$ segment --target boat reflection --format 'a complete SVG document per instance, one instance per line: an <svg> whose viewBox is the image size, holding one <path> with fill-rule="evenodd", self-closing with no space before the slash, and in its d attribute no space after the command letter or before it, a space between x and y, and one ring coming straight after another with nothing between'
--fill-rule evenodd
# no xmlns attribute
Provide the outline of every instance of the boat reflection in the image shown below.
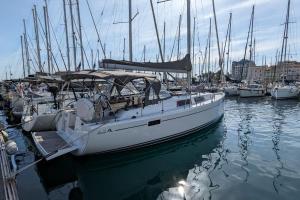
<svg viewBox="0 0 300 200"><path fill-rule="evenodd" d="M66 157L55 160L49 163L43 163L38 165L37 169L44 187L48 193L58 192L68 190L69 194L69 199L106 199L156 199L162 192L165 188L169 188L179 183L179 194L186 193L186 189L191 182L193 186L189 191L193 191L197 188L206 188L202 195L210 196L209 192L214 188L209 177L210 170L214 169L221 158L221 154L226 153L219 149L224 135L224 126L223 121L210 128L202 131L172 142L134 151L133 152L81 157ZM189 177L186 182L182 181L185 177ZM68 187L63 187L67 184L71 185ZM191 166L196 166L190 171Z"/></svg>
<svg viewBox="0 0 300 200"><path fill-rule="evenodd" d="M281 102L283 101L278 101L274 102L274 114L273 119L274 123L273 128L273 137L272 135L273 149L274 153L279 165L280 166L275 167L276 171L276 174L273 179L273 186L276 193L279 193L280 186L282 186L280 182L279 184L279 179L281 176L281 171L284 167L282 160L281 162L280 153L280 139L282 132L282 126L284 122L285 115L283 113L287 108L284 106L287 104L282 104ZM297 102L293 101L289 101L296 105Z"/></svg>

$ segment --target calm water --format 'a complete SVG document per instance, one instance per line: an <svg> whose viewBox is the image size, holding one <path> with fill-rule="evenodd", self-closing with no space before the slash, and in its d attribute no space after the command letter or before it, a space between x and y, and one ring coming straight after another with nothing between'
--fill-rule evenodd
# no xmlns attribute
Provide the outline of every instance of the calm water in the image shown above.
<svg viewBox="0 0 300 200"><path fill-rule="evenodd" d="M213 127L190 136L176 141L128 153L124 153L102 156L92 156L80 158L64 157L48 163L43 162L25 171L18 176L18 187L21 198L25 200L40 199L80 199L80 195L85 199L186 199L299 199L300 193L300 101L274 101L266 98L262 99L235 100L237 99L226 100L225 107L225 115L222 121ZM37 159L29 137L23 137L19 130L10 130L10 136L16 139L23 154L18 157L19 168ZM6 116L1 116L3 121Z"/></svg>

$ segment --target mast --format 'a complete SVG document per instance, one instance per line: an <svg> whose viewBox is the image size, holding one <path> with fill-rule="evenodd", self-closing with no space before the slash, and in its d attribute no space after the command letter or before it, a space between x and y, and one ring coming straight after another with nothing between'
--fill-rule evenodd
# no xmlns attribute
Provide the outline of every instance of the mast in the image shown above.
<svg viewBox="0 0 300 200"><path fill-rule="evenodd" d="M162 62L164 62L164 58L163 55L160 41L159 36L157 24L155 15L154 10L153 4L152 0L150 0L150 2L152 13L154 23L155 27L156 34L157 40L159 47L159 51Z"/></svg>
<svg viewBox="0 0 300 200"><path fill-rule="evenodd" d="M125 60L125 54L126 42L126 38L124 36L123 43L123 60Z"/></svg>
<svg viewBox="0 0 300 200"><path fill-rule="evenodd" d="M164 61L166 58L165 52L166 48L166 23L164 20L163 34L163 53Z"/></svg>
<svg viewBox="0 0 300 200"><path fill-rule="evenodd" d="M254 15L255 7L253 4L253 7L251 17L251 30L250 43L249 47L250 53L250 61L253 61L253 35L254 19Z"/></svg>
<svg viewBox="0 0 300 200"><path fill-rule="evenodd" d="M180 47L181 33L181 26L182 16L180 13L179 20L178 34L177 49L177 60L181 59L180 58Z"/></svg>
<svg viewBox="0 0 300 200"><path fill-rule="evenodd" d="M144 45L143 52L143 60L145 64L146 61L146 45Z"/></svg>
<svg viewBox="0 0 300 200"><path fill-rule="evenodd" d="M132 0L128 0L129 12L129 16L128 14L129 19L128 21L129 23L128 22L129 26L129 61L131 61L132 63L133 57L132 42Z"/></svg>
<svg viewBox="0 0 300 200"><path fill-rule="evenodd" d="M287 52L287 50L288 37L289 31L289 25L290 21L289 23L290 13L290 0L288 0L288 6L286 20L286 24L285 22L286 26L286 34L284 39L285 39L284 55L284 62L288 61L286 60Z"/></svg>
<svg viewBox="0 0 300 200"><path fill-rule="evenodd" d="M104 58L106 58L106 52L104 46L104 45L101 40L100 34L96 25L95 19L92 13L92 11L89 3L88 0L86 0L86 1L90 15L92 19L95 31L96 31L98 40L97 42L99 42L99 43L101 47L101 48Z"/></svg>
<svg viewBox="0 0 300 200"><path fill-rule="evenodd" d="M38 17L37 15L36 6L35 4L33 9L32 9L34 24L35 33L36 43L37 54L38 62L38 67L41 73L43 71L42 69L41 58L40 49L41 51L40 47L39 38L39 31L37 17Z"/></svg>
<svg viewBox="0 0 300 200"><path fill-rule="evenodd" d="M191 0L187 0L187 53L190 57L191 53ZM187 77L188 87L188 91L191 91L191 71L187 71Z"/></svg>
<svg viewBox="0 0 300 200"><path fill-rule="evenodd" d="M47 17L46 8L44 5L43 9L44 13L44 21L45 31L46 43L47 59L48 73L51 74L50 63L50 52L49 43L48 28Z"/></svg>
<svg viewBox="0 0 300 200"><path fill-rule="evenodd" d="M85 66L84 59L84 51L83 47L82 32L82 26L81 22L80 9L79 0L76 0L77 10L77 16L78 20L79 32L80 45L81 57L81 64L83 71L85 67L83 66Z"/></svg>
<svg viewBox="0 0 300 200"><path fill-rule="evenodd" d="M65 31L66 43L66 47L67 45L66 50L67 55L68 67L68 71L71 71L70 56L70 49L69 45L68 32L67 15L66 10L66 3L65 1L67 0L63 0L63 4L64 18Z"/></svg>
<svg viewBox="0 0 300 200"><path fill-rule="evenodd" d="M231 41L231 37L232 23L232 13L230 13L229 28L228 44L227 51L227 73L229 73L229 63L230 53Z"/></svg>
<svg viewBox="0 0 300 200"><path fill-rule="evenodd" d="M28 46L27 33L26 25L25 20L26 19L23 19L24 31L24 38L25 52L26 62L27 68L27 72L29 76L31 72L30 62L30 58Z"/></svg>
<svg viewBox="0 0 300 200"><path fill-rule="evenodd" d="M195 38L196 32L195 27L196 21L195 23L196 19L194 16L193 21L193 58L192 56L193 60L192 58L193 62L193 66L195 66ZM192 73L193 75L193 71L192 69Z"/></svg>
<svg viewBox="0 0 300 200"><path fill-rule="evenodd" d="M76 37L74 27L74 19L73 15L72 0L69 0L69 5L71 20L71 26L72 34L73 50L73 57L74 70L77 71L76 55Z"/></svg>
<svg viewBox="0 0 300 200"><path fill-rule="evenodd" d="M220 43L219 41L218 28L216 14L215 9L215 5L214 0L212 0L213 5L214 19L215 23L215 27L217 42L218 49L219 61L219 65L221 72L221 82L224 82L224 77L223 66L222 62L223 64L223 59L221 55Z"/></svg>
<svg viewBox="0 0 300 200"><path fill-rule="evenodd" d="M48 5L47 0L45 0L46 12L47 25L48 33L48 43L49 47L50 61L50 65L52 73L54 72L54 66L53 59L54 59L56 58L53 58L52 49L51 37L50 24L49 18ZM58 48L60 49L59 46Z"/></svg>
<svg viewBox="0 0 300 200"><path fill-rule="evenodd" d="M210 83L210 65L211 57L210 59L211 55L211 38L212 30L212 26L211 17L210 19L209 33L208 44L208 58L207 65L208 79L208 83Z"/></svg>
<svg viewBox="0 0 300 200"><path fill-rule="evenodd" d="M252 10L250 22L247 36L246 45L244 51L243 61L243 65L241 71L241 81L243 78L244 70L245 66L245 62L247 53L248 46L250 34L252 29L251 26L253 26L252 19L253 21L254 14L254 10L255 8L253 4Z"/></svg>
<svg viewBox="0 0 300 200"><path fill-rule="evenodd" d="M21 40L21 46L22 60L23 74L24 79L26 77L25 70L25 65L24 52L23 37L22 35L20 36Z"/></svg>

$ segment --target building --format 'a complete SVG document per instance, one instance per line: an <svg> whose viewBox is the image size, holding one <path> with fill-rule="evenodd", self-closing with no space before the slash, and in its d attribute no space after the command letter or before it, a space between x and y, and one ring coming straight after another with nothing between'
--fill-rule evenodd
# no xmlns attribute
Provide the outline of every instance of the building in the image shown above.
<svg viewBox="0 0 300 200"><path fill-rule="evenodd" d="M241 61L232 63L232 79L235 80L241 81L242 80L246 80L252 82L268 83L281 80L284 75L288 81L293 81L300 82L300 62L293 61L289 61L281 63L278 63L275 67L275 65L269 67L267 66L256 66L254 62L247 60L246 59L244 63L242 59ZM242 72L243 74L242 79L241 76Z"/></svg>
<svg viewBox="0 0 300 200"><path fill-rule="evenodd" d="M246 80L250 82L254 82L263 83L265 82L265 78L266 70L267 66L257 66L253 65L255 66L248 67L247 77Z"/></svg>
<svg viewBox="0 0 300 200"><path fill-rule="evenodd" d="M265 73L265 81L268 82L278 81L282 79L283 76L285 76L286 80L290 81L294 81L299 82L300 80L300 62L292 61L286 61L288 62L279 63L275 66L273 66L266 68Z"/></svg>
<svg viewBox="0 0 300 200"><path fill-rule="evenodd" d="M254 62L249 60L244 60L244 59L242 60L237 62L235 61L232 62L232 79L235 80L239 81L247 79L248 67L252 67L256 65L255 64Z"/></svg>

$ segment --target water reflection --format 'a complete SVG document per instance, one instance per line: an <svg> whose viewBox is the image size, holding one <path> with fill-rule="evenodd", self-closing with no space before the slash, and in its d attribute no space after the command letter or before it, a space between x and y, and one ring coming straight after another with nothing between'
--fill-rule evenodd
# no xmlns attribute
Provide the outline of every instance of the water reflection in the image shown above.
<svg viewBox="0 0 300 200"><path fill-rule="evenodd" d="M78 194L82 193L83 199L117 199L153 199L157 198L164 188L169 188L177 182L180 186L178 190L179 194L185 193L188 186L190 192L194 192L198 195L210 196L210 192L213 188L218 187L213 185L209 177L210 172L217 166L220 161L220 155L226 153L219 148L224 134L223 122L220 122L215 128L211 128L179 140L144 149L139 150L129 153L125 153L84 157L80 158L67 157L48 163L42 163L38 165L37 170L47 193L55 193L59 187L69 184L69 193L68 198L71 199L73 192ZM187 181L183 183L184 177L188 177ZM201 188L206 188L205 190L201 189L201 192L195 192ZM191 170L189 170L191 166L196 166ZM208 155L206 158L201 155Z"/></svg>
<svg viewBox="0 0 300 200"><path fill-rule="evenodd" d="M274 114L273 119L274 123L273 128L273 137L272 135L273 149L274 153L279 165L279 167L277 166L275 167L276 171L276 175L274 176L273 183L274 191L275 189L276 193L279 193L279 187L282 185L279 183L279 179L281 176L281 171L284 167L282 160L281 162L280 153L280 137L282 133L282 124L284 121L284 114L285 104L282 104L281 101L275 101L274 104Z"/></svg>
<svg viewBox="0 0 300 200"><path fill-rule="evenodd" d="M77 158L73 157L65 157L49 162L41 163L35 168L39 179L43 186L43 191L46 195L35 196L23 199L114 199L118 200L153 199L163 200L174 199L260 199L297 199L300 194L300 162L299 158L300 148L300 105L299 101L273 101L268 98L263 99L250 99L226 100L225 105L225 115L223 120L213 128L208 129L204 131L179 140L148 148L126 153ZM23 179L25 183L31 181L27 179ZM30 160L26 153L26 161Z"/></svg>

